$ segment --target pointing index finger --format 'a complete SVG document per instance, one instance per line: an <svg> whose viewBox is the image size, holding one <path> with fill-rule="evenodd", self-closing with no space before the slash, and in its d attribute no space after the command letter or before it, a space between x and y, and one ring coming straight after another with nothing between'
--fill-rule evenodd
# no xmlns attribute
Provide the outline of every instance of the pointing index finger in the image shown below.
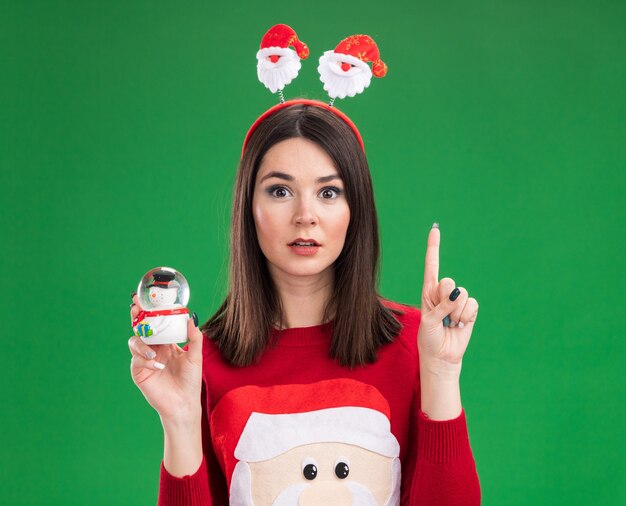
<svg viewBox="0 0 626 506"><path fill-rule="evenodd" d="M425 261L424 280L424 288L434 286L438 284L439 258L440 231L438 223L435 223L431 229L428 238Z"/></svg>

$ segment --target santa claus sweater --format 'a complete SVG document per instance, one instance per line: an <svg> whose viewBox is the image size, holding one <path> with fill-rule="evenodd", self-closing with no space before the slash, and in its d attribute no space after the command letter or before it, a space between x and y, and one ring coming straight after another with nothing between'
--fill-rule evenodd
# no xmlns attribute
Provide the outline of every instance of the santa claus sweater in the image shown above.
<svg viewBox="0 0 626 506"><path fill-rule="evenodd" d="M227 363L212 340L206 335L203 346L202 429L204 459L195 474L180 478L172 476L161 463L159 505L225 505L298 504L298 498L308 494L311 504L480 505L480 486L470 445L464 410L456 420L430 421L420 409L420 393L417 333L420 321L420 310L386 301L386 306L403 312L397 316L403 328L393 342L379 348L377 362L349 369L328 356L333 324L272 331L272 343L255 365L240 368Z"/></svg>

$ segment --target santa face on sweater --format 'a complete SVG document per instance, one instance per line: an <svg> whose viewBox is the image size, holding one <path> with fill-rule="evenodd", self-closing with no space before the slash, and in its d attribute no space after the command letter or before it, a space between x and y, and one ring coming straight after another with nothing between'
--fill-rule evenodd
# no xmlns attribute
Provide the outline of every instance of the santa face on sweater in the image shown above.
<svg viewBox="0 0 626 506"><path fill-rule="evenodd" d="M230 506L254 506L355 505L398 506L400 498L401 470L398 441L391 432L388 403L375 387L352 380L342 378L303 385L279 385L271 387L246 386L232 390L218 403L212 417L212 437L217 452L223 459L225 474L229 476Z"/></svg>
<svg viewBox="0 0 626 506"><path fill-rule="evenodd" d="M392 504L394 483L399 477L399 461L353 445L340 443L317 443L298 447L272 459L265 461L242 464L238 472L239 479L243 478L245 482L249 481L251 492L247 499L240 503L247 506L271 505L276 506L314 506L325 505L346 506L350 505L369 506L380 506Z"/></svg>

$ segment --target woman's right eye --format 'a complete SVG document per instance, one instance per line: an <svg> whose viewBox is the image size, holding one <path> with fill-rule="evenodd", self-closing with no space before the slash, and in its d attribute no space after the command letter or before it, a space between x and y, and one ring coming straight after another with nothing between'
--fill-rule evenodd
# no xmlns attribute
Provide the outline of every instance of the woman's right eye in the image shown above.
<svg viewBox="0 0 626 506"><path fill-rule="evenodd" d="M289 191L286 187L282 186L272 186L267 189L268 194L273 197L278 198L283 198L289 196Z"/></svg>

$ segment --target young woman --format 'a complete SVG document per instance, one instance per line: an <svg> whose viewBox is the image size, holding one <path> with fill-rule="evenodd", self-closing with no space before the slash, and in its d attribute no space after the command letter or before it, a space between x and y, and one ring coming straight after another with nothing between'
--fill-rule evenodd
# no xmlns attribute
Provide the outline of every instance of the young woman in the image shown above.
<svg viewBox="0 0 626 506"><path fill-rule="evenodd" d="M318 101L294 100L271 109L257 121L247 136L237 176L233 200L229 288L227 298L214 316L198 330L196 314L189 324L189 343L183 350L175 345L146 346L137 336L129 340L132 379L160 416L165 437L159 504L246 505L419 505L479 505L480 490L458 388L462 360L479 310L476 300L450 278L438 279L439 229L435 224L428 237L421 311L380 298L376 286L379 255L378 226L368 165L357 129L342 113ZM131 317L140 311L134 296Z"/></svg>

